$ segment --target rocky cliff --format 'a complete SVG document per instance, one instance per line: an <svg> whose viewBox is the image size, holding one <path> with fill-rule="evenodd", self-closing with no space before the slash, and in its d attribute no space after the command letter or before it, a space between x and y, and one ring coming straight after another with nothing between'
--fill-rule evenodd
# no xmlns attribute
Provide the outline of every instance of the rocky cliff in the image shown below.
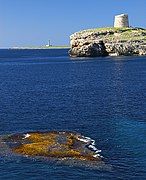
<svg viewBox="0 0 146 180"><path fill-rule="evenodd" d="M132 55L146 55L146 29L140 28L99 28L95 29L91 29L82 31L75 33L70 36L70 40L71 48L69 52L70 56L81 57L89 57L104 56L111 55L116 56L125 55L123 56Z"/></svg>

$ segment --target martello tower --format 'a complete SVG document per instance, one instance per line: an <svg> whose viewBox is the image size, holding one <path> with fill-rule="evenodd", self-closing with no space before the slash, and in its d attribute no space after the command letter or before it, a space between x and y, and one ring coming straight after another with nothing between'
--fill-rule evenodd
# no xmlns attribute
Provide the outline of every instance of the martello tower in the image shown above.
<svg viewBox="0 0 146 180"><path fill-rule="evenodd" d="M121 15L117 15L115 16L114 27L120 27L118 28L123 27L129 27L129 22L128 15L126 14L119 14Z"/></svg>

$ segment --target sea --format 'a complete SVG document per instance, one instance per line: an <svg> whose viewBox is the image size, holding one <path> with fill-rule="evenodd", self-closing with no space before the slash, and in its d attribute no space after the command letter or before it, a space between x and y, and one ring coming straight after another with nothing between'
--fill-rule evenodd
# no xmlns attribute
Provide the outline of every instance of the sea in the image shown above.
<svg viewBox="0 0 146 180"><path fill-rule="evenodd" d="M15 156L12 154L5 154L1 148L0 153L0 180L21 180L25 179L34 180L114 180L142 180L146 179L146 56L111 57L83 58L71 58L68 54L68 49L34 49L29 50L25 49L0 49L0 136L4 136L9 134L24 133L36 131L42 132L45 131L69 131L79 133L86 137L89 137L95 140L96 146L101 152L103 164L96 167L73 163L63 163L40 158L24 156Z"/></svg>

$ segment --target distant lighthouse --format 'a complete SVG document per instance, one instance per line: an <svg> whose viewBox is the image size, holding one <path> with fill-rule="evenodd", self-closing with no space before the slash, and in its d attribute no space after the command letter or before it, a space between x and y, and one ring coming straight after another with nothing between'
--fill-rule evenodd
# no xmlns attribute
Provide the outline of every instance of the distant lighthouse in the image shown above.
<svg viewBox="0 0 146 180"><path fill-rule="evenodd" d="M51 40L49 40L47 45L45 46L48 47L53 46L51 44Z"/></svg>
<svg viewBox="0 0 146 180"><path fill-rule="evenodd" d="M129 23L128 14L119 14L121 15L117 15L115 16L114 27L120 27L118 28L123 27L129 27Z"/></svg>

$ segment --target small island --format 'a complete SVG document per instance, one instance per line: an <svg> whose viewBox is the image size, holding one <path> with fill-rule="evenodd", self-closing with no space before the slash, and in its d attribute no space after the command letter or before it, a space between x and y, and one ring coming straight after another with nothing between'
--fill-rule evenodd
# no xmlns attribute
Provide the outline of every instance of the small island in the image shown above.
<svg viewBox="0 0 146 180"><path fill-rule="evenodd" d="M146 55L146 29L137 27L130 27L129 24L128 15L124 14L119 15L115 16L114 27L110 27L91 29L85 30L78 32L75 33L70 36L70 42L71 48L69 51L69 55L73 57L87 57L110 56L121 56L142 55Z"/></svg>

